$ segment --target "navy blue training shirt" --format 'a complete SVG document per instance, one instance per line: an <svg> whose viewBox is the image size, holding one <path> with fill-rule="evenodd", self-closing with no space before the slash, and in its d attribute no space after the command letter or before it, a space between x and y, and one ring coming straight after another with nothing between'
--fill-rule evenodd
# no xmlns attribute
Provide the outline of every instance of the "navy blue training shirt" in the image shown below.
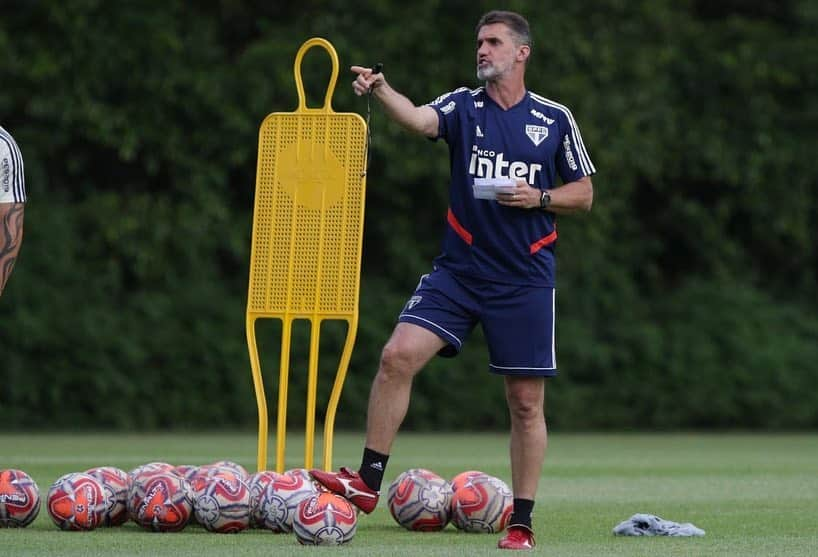
<svg viewBox="0 0 818 557"><path fill-rule="evenodd" d="M474 178L506 178L525 179L533 188L549 189L558 184L557 177L565 184L596 173L585 147L577 125L570 111L564 106L528 91L517 105L505 110L495 103L482 88L471 90L463 88L444 94L429 104L439 115L438 139L443 138L449 146L451 170L448 222L441 253L434 263L458 275L510 284L555 287L555 243L557 235L554 213L540 210L505 207L492 200L475 199L472 190Z"/></svg>

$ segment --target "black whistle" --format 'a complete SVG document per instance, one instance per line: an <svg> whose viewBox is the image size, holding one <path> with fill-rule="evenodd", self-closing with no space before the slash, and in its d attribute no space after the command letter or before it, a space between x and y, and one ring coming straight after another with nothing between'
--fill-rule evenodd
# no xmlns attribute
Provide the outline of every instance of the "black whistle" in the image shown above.
<svg viewBox="0 0 818 557"><path fill-rule="evenodd" d="M380 74L383 68L383 63L378 62L380 63L376 63L373 67L372 74Z"/></svg>

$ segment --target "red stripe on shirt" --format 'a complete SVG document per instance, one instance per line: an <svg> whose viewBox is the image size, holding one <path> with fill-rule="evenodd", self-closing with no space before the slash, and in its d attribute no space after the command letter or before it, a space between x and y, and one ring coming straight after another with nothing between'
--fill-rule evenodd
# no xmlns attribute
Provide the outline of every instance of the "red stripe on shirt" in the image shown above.
<svg viewBox="0 0 818 557"><path fill-rule="evenodd" d="M449 224L454 230L468 245L472 245L473 237L472 239L472 234L467 231L459 222L450 208L449 207L447 215L447 220Z"/></svg>
<svg viewBox="0 0 818 557"><path fill-rule="evenodd" d="M534 243L530 245L530 254L533 255L542 248L551 244L557 239L557 232L555 228L551 233Z"/></svg>

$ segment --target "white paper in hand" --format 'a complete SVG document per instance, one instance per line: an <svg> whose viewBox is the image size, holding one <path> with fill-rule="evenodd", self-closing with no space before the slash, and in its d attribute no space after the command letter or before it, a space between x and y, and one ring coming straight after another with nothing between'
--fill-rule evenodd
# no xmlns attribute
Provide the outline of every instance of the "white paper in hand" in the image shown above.
<svg viewBox="0 0 818 557"><path fill-rule="evenodd" d="M516 181L510 178L475 178L473 188L474 199L495 200L497 192L507 193L516 188Z"/></svg>

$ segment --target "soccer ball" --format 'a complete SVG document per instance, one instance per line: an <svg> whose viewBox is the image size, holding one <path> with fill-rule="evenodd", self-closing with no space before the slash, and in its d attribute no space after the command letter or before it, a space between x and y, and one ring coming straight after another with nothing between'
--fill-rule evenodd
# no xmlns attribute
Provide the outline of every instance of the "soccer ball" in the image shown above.
<svg viewBox="0 0 818 557"><path fill-rule="evenodd" d="M513 502L513 496L511 491L503 481L493 476L485 475L473 477L455 491L452 497L452 522L457 528L468 532L485 533L498 533L505 528L512 512Z"/></svg>
<svg viewBox="0 0 818 557"><path fill-rule="evenodd" d="M453 492L455 492L466 483L475 478L483 476L489 476L485 473L480 471L470 470L471 471L466 471L456 475L450 482Z"/></svg>
<svg viewBox="0 0 818 557"><path fill-rule="evenodd" d="M390 512L397 523L409 530L422 531L438 531L443 529L449 522L451 515L452 488L447 481L433 472L423 469L411 469L400 474L391 484L388 491L388 504Z"/></svg>
<svg viewBox="0 0 818 557"><path fill-rule="evenodd" d="M293 524L293 529L298 540L303 545L339 545L349 542L355 535L357 524L357 512L350 502L338 495L328 492L318 492L301 501L297 509Z"/></svg>
<svg viewBox="0 0 818 557"><path fill-rule="evenodd" d="M299 503L306 498L319 492L311 478L307 479L296 471L290 471L278 476L268 483L264 491L260 494L257 505L257 512L258 526L276 532L288 533L293 531L293 519L297 512Z"/></svg>
<svg viewBox="0 0 818 557"><path fill-rule="evenodd" d="M189 471L187 478L194 496L197 491L202 489L208 484L210 479L226 474L231 477L235 477L235 473L231 470L224 468L217 467L213 465L204 465L199 467L194 471Z"/></svg>
<svg viewBox="0 0 818 557"><path fill-rule="evenodd" d="M242 480L246 481L249 477L249 473L244 467L237 463L229 460L222 460L209 465L214 467L223 468L227 468L233 471L239 475Z"/></svg>
<svg viewBox="0 0 818 557"><path fill-rule="evenodd" d="M249 490L242 478L237 474L223 468L221 472L206 479L204 483L194 491L193 505L197 521L205 527L208 531L220 533L232 533L239 532L248 528L250 519Z"/></svg>
<svg viewBox="0 0 818 557"><path fill-rule="evenodd" d="M132 480L143 477L159 473L174 472L174 466L165 462L151 462L139 466L130 471L129 474Z"/></svg>
<svg viewBox="0 0 818 557"><path fill-rule="evenodd" d="M38 486L28 474L20 470L14 469L0 470L0 527L6 528L11 527L25 527L35 520L40 510L40 495Z"/></svg>
<svg viewBox="0 0 818 557"><path fill-rule="evenodd" d="M56 525L63 530L91 530L103 524L108 510L105 491L101 482L92 476L84 473L70 473L60 477L51 485L47 497L47 511Z"/></svg>
<svg viewBox="0 0 818 557"><path fill-rule="evenodd" d="M194 511L191 515L190 520L195 523L199 523L198 515L195 513L196 507L195 502L198 493L202 492L213 479L218 478L226 478L231 481L238 476L232 469L225 468L211 464L197 467L188 471L187 475L190 499L193 504Z"/></svg>
<svg viewBox="0 0 818 557"><path fill-rule="evenodd" d="M178 475L189 481L198 473L199 466L195 465L185 464L173 467L172 471Z"/></svg>
<svg viewBox="0 0 818 557"><path fill-rule="evenodd" d="M129 514L137 524L146 529L161 532L174 532L182 530L189 521L192 510L192 502L190 498L190 487L187 481L172 472L161 472L135 478L128 496L128 508Z"/></svg>
<svg viewBox="0 0 818 557"><path fill-rule="evenodd" d="M303 468L295 468L284 471L284 475L285 474L301 477L305 482L311 483L315 481L313 479L308 469Z"/></svg>
<svg viewBox="0 0 818 557"><path fill-rule="evenodd" d="M105 493L107 510L103 522L103 526L119 526L126 522L128 518L127 509L127 500L131 483L131 479L129 475L121 469L113 467L98 467L90 469L85 472L101 482Z"/></svg>
<svg viewBox="0 0 818 557"><path fill-rule="evenodd" d="M248 482L249 496L250 520L250 528L261 527L263 520L261 514L261 509L259 503L262 495L269 484L277 479L281 475L273 471L263 471L251 475Z"/></svg>

